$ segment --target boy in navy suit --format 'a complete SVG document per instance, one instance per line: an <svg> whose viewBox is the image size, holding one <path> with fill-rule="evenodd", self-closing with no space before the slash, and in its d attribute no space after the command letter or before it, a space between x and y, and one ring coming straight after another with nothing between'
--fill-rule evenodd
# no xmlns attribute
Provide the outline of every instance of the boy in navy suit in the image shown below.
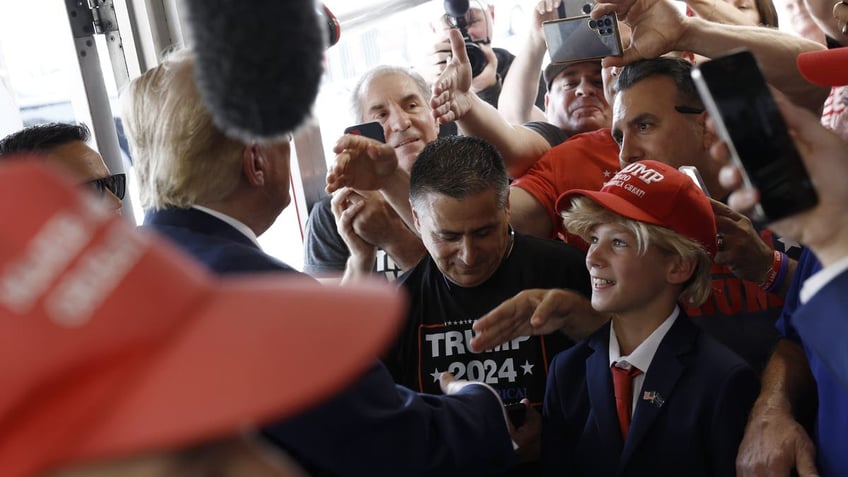
<svg viewBox="0 0 848 477"><path fill-rule="evenodd" d="M734 463L748 413L758 391L758 378L745 361L694 326L679 305L680 299L697 306L710 294L710 265L717 248L715 218L708 199L692 180L671 166L648 160L628 165L599 191L571 190L557 201L569 232L583 237L591 245L585 261L591 277L593 308L612 316L611 322L574 347L557 355L551 366L543 412L543 461L546 475L689 475L735 475Z"/></svg>

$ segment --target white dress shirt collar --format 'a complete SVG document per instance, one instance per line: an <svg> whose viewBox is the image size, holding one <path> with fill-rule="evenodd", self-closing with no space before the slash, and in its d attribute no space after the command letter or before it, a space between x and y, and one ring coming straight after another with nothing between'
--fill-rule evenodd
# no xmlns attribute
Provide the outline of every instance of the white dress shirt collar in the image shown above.
<svg viewBox="0 0 848 477"><path fill-rule="evenodd" d="M236 229L248 238L255 244L260 247L256 234L247 225L232 217L215 210L199 205L192 205L191 208L201 211L221 220Z"/></svg>

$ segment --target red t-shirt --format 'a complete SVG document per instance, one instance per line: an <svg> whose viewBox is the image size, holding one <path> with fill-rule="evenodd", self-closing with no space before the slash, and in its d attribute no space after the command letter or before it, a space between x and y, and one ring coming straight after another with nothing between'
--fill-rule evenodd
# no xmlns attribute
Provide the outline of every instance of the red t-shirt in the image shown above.
<svg viewBox="0 0 848 477"><path fill-rule="evenodd" d="M512 185L523 189L533 196L546 210L553 226L554 235L568 242L576 242L566 236L561 218L555 207L556 202L560 195L571 189L600 190L605 182L612 178L619 171L619 146L613 141L609 127L598 130L576 135L549 150L523 175L515 180Z"/></svg>

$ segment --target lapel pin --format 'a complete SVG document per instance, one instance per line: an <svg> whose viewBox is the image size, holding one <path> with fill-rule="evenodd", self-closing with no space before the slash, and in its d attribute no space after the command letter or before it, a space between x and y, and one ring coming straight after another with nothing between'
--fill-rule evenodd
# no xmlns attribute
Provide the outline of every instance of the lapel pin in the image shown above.
<svg viewBox="0 0 848 477"><path fill-rule="evenodd" d="M664 399L659 392L655 391L644 391L643 394L642 399L650 402L654 406L660 408L664 403Z"/></svg>

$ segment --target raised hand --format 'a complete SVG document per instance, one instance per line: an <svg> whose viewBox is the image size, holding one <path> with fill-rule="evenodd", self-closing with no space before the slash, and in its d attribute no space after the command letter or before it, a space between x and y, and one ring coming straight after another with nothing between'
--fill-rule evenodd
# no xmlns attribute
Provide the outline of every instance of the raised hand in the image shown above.
<svg viewBox="0 0 848 477"><path fill-rule="evenodd" d="M844 186L844 178L848 173L848 144L838 136L821 125L818 118L810 112L791 103L779 94L774 96L819 195L819 202L817 206L809 210L771 224L770 228L780 235L799 242L811 248L822 263L828 265L848 255L848 215L843 204L848 203L848 190ZM728 203L732 208L744 212L749 211L760 198L756 189L739 189L730 194ZM741 186L739 171L733 166L727 166L721 170L720 180L724 186L732 189ZM728 154L726 145L719 143L710 149L716 159L725 160Z"/></svg>
<svg viewBox="0 0 848 477"><path fill-rule="evenodd" d="M398 165L398 160L394 150L391 146L363 136L345 134L338 140L333 150L337 155L333 166L328 170L326 191L331 193L343 187L349 187L361 190L376 190L381 188L385 180L394 173Z"/></svg>
<svg viewBox="0 0 848 477"><path fill-rule="evenodd" d="M669 0L604 0L598 2L591 13L592 18L596 19L606 14L615 13L619 19L627 24L632 31L629 45L624 45L623 57L606 57L603 61L603 66L621 66L642 59L655 58L675 49L686 29L688 20Z"/></svg>
<svg viewBox="0 0 848 477"><path fill-rule="evenodd" d="M459 31L453 28L449 33L452 54L447 66L434 84L431 106L435 120L442 124L457 120L466 114L470 109L470 101L477 96L470 90L472 78L471 67L467 54L464 41Z"/></svg>

